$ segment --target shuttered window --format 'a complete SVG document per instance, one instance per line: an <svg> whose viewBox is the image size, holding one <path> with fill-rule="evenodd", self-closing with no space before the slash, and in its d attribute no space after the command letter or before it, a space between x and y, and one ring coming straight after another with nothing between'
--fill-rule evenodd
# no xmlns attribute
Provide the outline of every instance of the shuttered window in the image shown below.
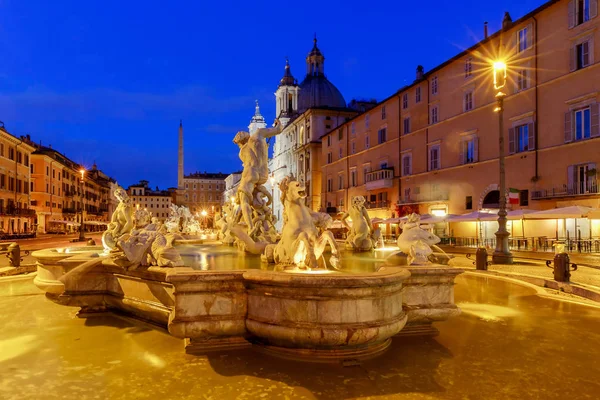
<svg viewBox="0 0 600 400"><path fill-rule="evenodd" d="M534 123L528 123L526 124L519 125L509 129L509 154L530 151L535 149L535 142Z"/></svg>

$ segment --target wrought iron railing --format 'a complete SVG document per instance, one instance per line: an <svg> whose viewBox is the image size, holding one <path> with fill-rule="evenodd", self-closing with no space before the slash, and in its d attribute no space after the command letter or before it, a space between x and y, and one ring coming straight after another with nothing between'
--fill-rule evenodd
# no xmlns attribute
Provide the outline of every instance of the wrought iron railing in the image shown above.
<svg viewBox="0 0 600 400"><path fill-rule="evenodd" d="M530 197L534 200L550 198L591 195L600 193L600 189L597 180L594 179L587 182L581 182L565 184L548 189L533 190Z"/></svg>

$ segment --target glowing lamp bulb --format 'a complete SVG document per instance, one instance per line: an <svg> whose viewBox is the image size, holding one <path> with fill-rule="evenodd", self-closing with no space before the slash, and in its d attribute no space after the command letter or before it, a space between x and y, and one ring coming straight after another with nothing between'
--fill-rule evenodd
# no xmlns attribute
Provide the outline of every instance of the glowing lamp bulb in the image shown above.
<svg viewBox="0 0 600 400"><path fill-rule="evenodd" d="M493 63L494 81L494 88L499 89L505 86L506 82L507 68L506 64L502 61L497 61Z"/></svg>

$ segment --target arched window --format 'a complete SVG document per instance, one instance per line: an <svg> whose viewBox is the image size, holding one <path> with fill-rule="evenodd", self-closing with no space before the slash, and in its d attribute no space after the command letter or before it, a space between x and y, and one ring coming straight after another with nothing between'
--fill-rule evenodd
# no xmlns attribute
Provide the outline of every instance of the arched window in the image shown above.
<svg viewBox="0 0 600 400"><path fill-rule="evenodd" d="M484 199L482 204L482 208L494 209L499 208L500 193L499 190L493 190L488 193L487 194Z"/></svg>

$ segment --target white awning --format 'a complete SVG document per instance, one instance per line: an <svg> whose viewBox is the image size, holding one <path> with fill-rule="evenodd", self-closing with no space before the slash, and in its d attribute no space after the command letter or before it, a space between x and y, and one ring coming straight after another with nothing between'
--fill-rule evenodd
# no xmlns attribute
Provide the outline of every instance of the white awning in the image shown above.
<svg viewBox="0 0 600 400"><path fill-rule="evenodd" d="M589 214L596 210L590 207L580 206L567 206L569 207L564 207L541 211L536 212L525 215L525 219L556 219L579 218L587 218Z"/></svg>

